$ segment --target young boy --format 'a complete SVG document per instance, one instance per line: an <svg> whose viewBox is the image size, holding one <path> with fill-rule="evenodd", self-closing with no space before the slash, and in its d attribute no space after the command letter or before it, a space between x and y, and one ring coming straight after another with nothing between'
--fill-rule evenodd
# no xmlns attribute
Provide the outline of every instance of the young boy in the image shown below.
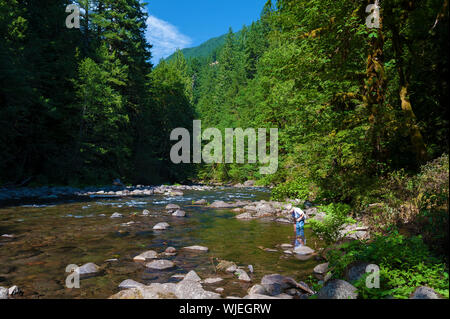
<svg viewBox="0 0 450 319"><path fill-rule="evenodd" d="M296 231L297 241L302 245L304 245L304 227L306 218L306 214L299 208L295 207L292 211L292 216L294 220L294 230Z"/></svg>

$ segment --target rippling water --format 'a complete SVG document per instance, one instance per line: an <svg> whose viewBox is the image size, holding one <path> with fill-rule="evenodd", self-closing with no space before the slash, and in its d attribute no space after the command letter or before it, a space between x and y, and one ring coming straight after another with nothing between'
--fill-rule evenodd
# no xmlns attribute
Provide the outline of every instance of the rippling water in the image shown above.
<svg viewBox="0 0 450 319"><path fill-rule="evenodd" d="M0 286L18 285L24 292L23 298L106 298L118 292L118 284L127 278L146 284L173 281L171 276L194 270L203 278L219 276L226 280L206 289L212 291L219 286L225 288L224 296L245 296L248 288L259 281L266 274L278 273L291 276L298 280L304 280L318 263L314 260L302 261L284 254L279 245L285 243L293 243L295 236L292 226L259 220L241 221L234 218L236 214L228 210L217 210L193 206L192 202L200 199L232 201L269 199L270 193L264 189L240 189L224 188L211 191L186 191L183 197L154 196L137 198L94 198L89 201L71 201L49 205L31 204L0 209L0 234L13 234L15 238L0 238ZM146 269L143 264L133 262L133 257L147 250L162 252L169 246L178 248L177 256L168 258L176 263L177 269L161 272ZM80 289L65 289L66 267L71 264L81 265L88 262L93 262L102 267L102 271L98 276L82 280ZM243 266L252 265L254 269L253 284L240 283L230 275L215 273L214 258L227 259ZM170 203L179 204L187 213L187 218L176 218L165 213L164 207ZM209 246L209 253L187 253L180 248L192 245ZM307 231L307 245L314 249L320 248L322 244ZM153 230L153 226L160 222L168 222L172 228L163 232ZM123 214L125 218L115 219L109 218L115 212ZM151 211L151 217L140 216L144 209ZM266 252L263 248L277 249L277 252ZM110 259L119 259L114 262L106 262ZM126 226L130 221L135 224Z"/></svg>

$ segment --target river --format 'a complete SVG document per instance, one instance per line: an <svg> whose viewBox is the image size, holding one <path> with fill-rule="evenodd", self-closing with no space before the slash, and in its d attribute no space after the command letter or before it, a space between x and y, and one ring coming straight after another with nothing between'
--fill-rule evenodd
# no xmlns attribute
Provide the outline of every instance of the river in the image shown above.
<svg viewBox="0 0 450 319"><path fill-rule="evenodd" d="M314 267L321 262L314 259L303 261L284 253L281 244L294 244L295 236L292 225L259 220L244 221L233 218L237 215L230 210L220 210L192 205L193 201L205 199L209 202L216 200L230 201L241 200L270 200L270 190L262 188L222 188L204 191L185 191L184 196L172 197L157 195L145 197L100 198L69 200L44 204L17 205L0 208L0 234L13 234L12 238L0 237L0 286L8 287L16 284L23 292L22 298L86 298L90 299L107 298L120 291L118 286L123 280L131 279L144 284L176 282L172 275L183 274L194 269L201 278L221 276L225 280L205 289L213 291L217 287L224 288L223 297L229 296L244 297L249 287L259 282L264 275L277 273L293 277L296 281L304 280L310 276ZM167 258L178 266L169 271L155 271L148 269L142 264L133 261L133 257L147 250L162 252L170 245L178 250L177 256ZM69 289L65 287L67 266L71 264L81 265L92 261L103 269L97 276L81 280L81 289ZM216 258L230 260L241 266L253 265L252 283L240 282L230 274L215 273ZM166 204L179 204L187 214L187 218L177 218L165 213ZM316 250L324 245L306 229L307 245ZM209 247L209 253L191 253L181 248L192 245L199 245ZM153 226L160 222L168 222L171 226L167 231L154 231ZM116 212L122 214L124 218L114 219L109 217ZM144 209L151 211L150 216L141 216ZM263 248L277 250L268 251Z"/></svg>

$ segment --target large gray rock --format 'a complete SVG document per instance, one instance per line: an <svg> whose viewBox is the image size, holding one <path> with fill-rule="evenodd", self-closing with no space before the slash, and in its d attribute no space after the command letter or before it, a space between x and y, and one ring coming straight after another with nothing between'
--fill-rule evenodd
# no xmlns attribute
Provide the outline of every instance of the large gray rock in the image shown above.
<svg viewBox="0 0 450 319"><path fill-rule="evenodd" d="M196 282L200 282L201 280L201 279L197 274L196 272L192 270L193 271L191 271L183 278L186 280L194 281Z"/></svg>
<svg viewBox="0 0 450 319"><path fill-rule="evenodd" d="M366 269L370 264L368 263L360 262L349 266L346 271L345 275L345 279L351 283L354 283L363 277L366 273Z"/></svg>
<svg viewBox="0 0 450 319"><path fill-rule="evenodd" d="M146 267L151 269L158 270L165 270L172 269L176 267L174 263L170 261L166 260L157 260L146 264Z"/></svg>
<svg viewBox="0 0 450 319"><path fill-rule="evenodd" d="M319 291L317 295L318 299L357 299L358 295L357 290L354 286L347 282L342 280L332 280L327 282L325 286Z"/></svg>
<svg viewBox="0 0 450 319"><path fill-rule="evenodd" d="M196 281L188 280L185 279L176 285L175 291L175 295L180 299L221 299L221 294L205 291L200 283Z"/></svg>
<svg viewBox="0 0 450 319"><path fill-rule="evenodd" d="M100 272L100 267L93 263L87 263L78 268L77 271L78 272L80 276L87 276L94 275Z"/></svg>
<svg viewBox="0 0 450 319"><path fill-rule="evenodd" d="M144 287L145 285L141 283L139 283L133 280L129 279L123 281L119 284L119 288L124 289L129 289L133 288Z"/></svg>
<svg viewBox="0 0 450 319"><path fill-rule="evenodd" d="M136 261L143 262L150 260L159 258L157 252L150 250L151 251L147 251L133 258L135 259L132 260Z"/></svg>
<svg viewBox="0 0 450 319"><path fill-rule="evenodd" d="M0 300L3 299L8 299L8 289L4 287L0 287Z"/></svg>
<svg viewBox="0 0 450 319"><path fill-rule="evenodd" d="M267 275L263 277L261 281L261 285L264 287L267 292L267 294L273 296L282 294L286 289L292 288L296 288L297 286L296 282L292 278L283 276L278 274L273 274L271 275Z"/></svg>
<svg viewBox="0 0 450 319"><path fill-rule="evenodd" d="M439 295L431 288L423 286L419 287L418 287L410 297L410 299L440 299Z"/></svg>
<svg viewBox="0 0 450 319"><path fill-rule="evenodd" d="M119 218L123 218L123 215L119 213L115 212L117 213L112 214L110 218L114 219Z"/></svg>
<svg viewBox="0 0 450 319"><path fill-rule="evenodd" d="M194 205L206 205L208 202L204 199L197 201L194 202Z"/></svg>

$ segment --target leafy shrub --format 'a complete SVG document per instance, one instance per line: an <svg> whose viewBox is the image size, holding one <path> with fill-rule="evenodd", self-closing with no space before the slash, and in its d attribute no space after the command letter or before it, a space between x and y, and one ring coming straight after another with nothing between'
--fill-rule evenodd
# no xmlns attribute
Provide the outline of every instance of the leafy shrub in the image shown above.
<svg viewBox="0 0 450 319"><path fill-rule="evenodd" d="M346 224L355 223L355 220L349 217L349 214L351 209L349 205L339 203L337 204L332 203L332 204L320 208L327 214L322 221L320 221L313 219L309 221L311 228L315 235L324 240L328 244L333 244L340 240L342 236L341 233L344 228Z"/></svg>
<svg viewBox="0 0 450 319"><path fill-rule="evenodd" d="M299 178L292 181L286 182L275 187L272 191L272 199L282 201L288 199L301 199L305 200L309 198L310 194L310 184L305 178Z"/></svg>
<svg viewBox="0 0 450 319"><path fill-rule="evenodd" d="M335 277L340 278L344 275L345 271L349 265L355 262L365 262L375 264L380 267L380 289L370 289L366 287L365 278L361 278L355 285L357 287L362 298L372 298L376 299L391 296L402 299L407 298L411 295L418 286L427 286L433 289L443 296L449 298L449 284L448 269L445 265L432 255L420 236L415 236L410 238L400 235L396 230L387 235L375 237L373 241L369 242L354 241L340 245L339 250L330 251L327 255Z"/></svg>

